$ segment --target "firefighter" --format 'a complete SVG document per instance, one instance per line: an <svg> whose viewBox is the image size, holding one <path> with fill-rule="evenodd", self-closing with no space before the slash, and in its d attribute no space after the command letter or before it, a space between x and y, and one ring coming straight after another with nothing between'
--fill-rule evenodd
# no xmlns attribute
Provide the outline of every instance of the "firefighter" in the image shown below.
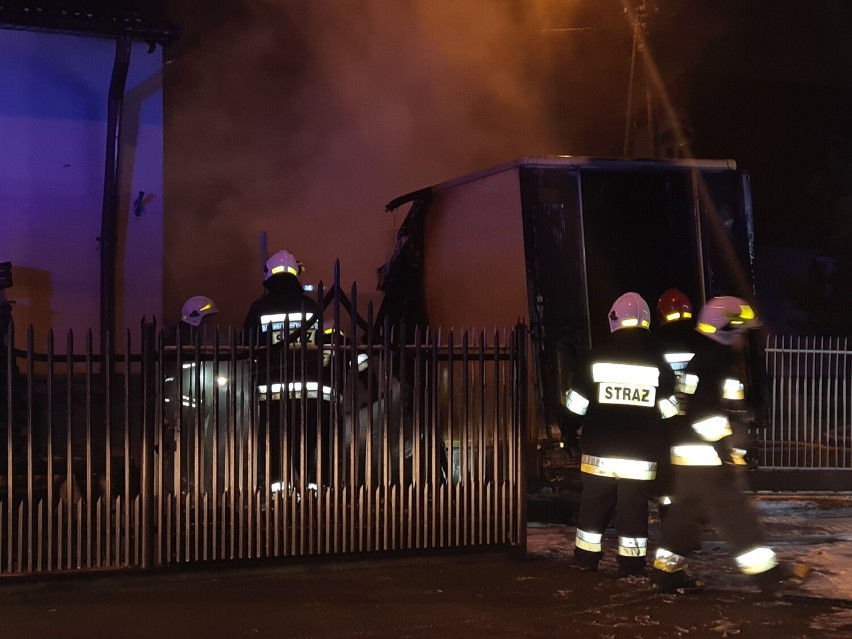
<svg viewBox="0 0 852 639"><path fill-rule="evenodd" d="M258 347L256 384L260 406L257 437L258 484L275 492L290 487L302 476L305 486L315 487L316 483L318 424L327 425L329 421L331 390L324 380L321 357L313 350L303 348L303 344L315 343L321 316L319 304L305 292L299 278L305 268L287 250L279 250L266 260L264 272L264 294L252 303L244 323L244 339ZM286 453L291 467L285 484L285 470L280 463ZM267 463L270 475L267 482L266 473ZM284 413L278 409L281 405L286 407Z"/></svg>
<svg viewBox="0 0 852 639"><path fill-rule="evenodd" d="M659 350L672 370L677 379L693 356L696 342L699 337L695 331L695 322L692 303L683 292L675 288L669 288L660 295L657 302L657 326L652 331ZM671 467L668 454L664 454L658 461L657 474L653 488L653 493L657 500L659 517L664 518L671 500ZM685 418L681 414L666 421L663 426L670 435L676 428L677 422Z"/></svg>
<svg viewBox="0 0 852 639"><path fill-rule="evenodd" d="M691 358L696 340L695 331L695 320L693 316L693 307L688 297L678 289L669 288L659 298L657 304L657 313L658 325L654 333L666 360L677 376L683 370Z"/></svg>
<svg viewBox="0 0 852 639"><path fill-rule="evenodd" d="M258 331L265 332L272 329L272 342L276 343L294 336L305 322L307 327L314 326L319 319L319 308L316 300L306 294L300 280L304 267L292 254L285 250L279 250L266 260L264 270L264 294L252 303L244 323L246 338L261 342ZM286 326L282 323L286 314Z"/></svg>
<svg viewBox="0 0 852 639"><path fill-rule="evenodd" d="M205 341L207 323L220 311L215 302L207 296L197 295L187 299L181 309L181 319L165 337L164 380L163 392L165 405L163 429L163 484L165 491L174 492L174 487L179 485L184 493L193 488L195 477L199 477L203 487L209 488L212 451L212 395L227 385L227 377L214 374L213 364L200 348ZM175 455L181 456L181 477L174 478ZM198 450L198 460L189 451ZM203 446L195 447L196 442L203 442ZM200 473L194 472L197 464Z"/></svg>
<svg viewBox="0 0 852 639"><path fill-rule="evenodd" d="M644 299L634 291L618 297L609 313L611 339L593 348L579 368L566 395L566 404L569 411L581 417L581 475L583 487L577 520L574 565L586 570L596 570L602 557L602 538L614 512L618 543L618 574L622 577L644 575L647 554L649 485L655 477L657 461L666 446L660 424L660 415L671 416L676 412L673 374L655 348L650 332L650 311Z"/></svg>
<svg viewBox="0 0 852 639"><path fill-rule="evenodd" d="M663 523L651 578L653 584L663 593L680 593L701 588L704 584L687 573L686 555L700 544L700 537L705 520L718 528L729 542L739 571L750 576L764 593L775 594L797 575L794 569L778 562L775 552L767 545L767 536L756 512L747 500L742 470L744 450L739 448L739 434L732 429L729 415L730 403L742 402L744 398L743 383L737 378L738 364L748 330L759 325L752 307L739 297L714 297L700 310L695 330L702 338L697 341L694 355L684 369L679 384L682 410L685 403L685 419L679 422L672 441L671 454L674 493L669 511Z"/></svg>

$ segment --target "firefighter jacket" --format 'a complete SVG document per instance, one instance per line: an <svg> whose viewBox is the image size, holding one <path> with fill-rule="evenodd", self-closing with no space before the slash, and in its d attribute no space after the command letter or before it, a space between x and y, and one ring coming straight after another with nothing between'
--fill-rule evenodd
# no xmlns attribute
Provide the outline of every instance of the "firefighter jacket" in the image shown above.
<svg viewBox="0 0 852 639"><path fill-rule="evenodd" d="M566 393L566 404L569 411L582 416L581 471L597 475L620 478L652 480L656 472L656 461L666 454L668 445L662 425L662 417L672 416L676 411L674 394L675 381L673 373L656 349L650 333L643 328L617 330L608 341L592 349L573 377L571 389Z"/></svg>
<svg viewBox="0 0 852 639"><path fill-rule="evenodd" d="M730 420L730 411L744 401L744 386L737 373L741 370L737 353L727 346L699 334L694 355L683 371L679 385L680 406L686 418L677 420L678 428L673 434L671 464L682 466L707 466L720 465L724 462L740 463L743 452L739 450L740 434L735 432Z"/></svg>
<svg viewBox="0 0 852 639"><path fill-rule="evenodd" d="M658 350L662 353L667 362L678 377L692 358L698 345L698 341L703 338L695 331L695 323L689 320L680 320L665 324L656 328L652 334Z"/></svg>
<svg viewBox="0 0 852 639"><path fill-rule="evenodd" d="M251 304L244 323L244 330L248 339L255 339L257 344L261 344L265 341L262 336L258 339L257 332L273 331L273 343L287 340L289 333L297 331L304 323L308 326L314 325L321 319L317 301L305 294L298 278L288 273L272 275L264 281L265 293Z"/></svg>
<svg viewBox="0 0 852 639"><path fill-rule="evenodd" d="M267 384L271 384L270 392L277 393L285 385L290 396L298 398L305 389L314 397L317 393L321 375L321 357L313 350L302 346L315 341L315 333L320 322L321 314L317 302L305 293L297 277L287 273L271 275L263 284L267 291L251 305L244 323L244 340L257 346L258 388L262 400L266 398ZM303 385L310 381L310 388L303 389Z"/></svg>
<svg viewBox="0 0 852 639"><path fill-rule="evenodd" d="M684 370L693 357L700 344L699 340L705 339L695 330L695 323L687 318L664 324L656 328L652 333L656 347L672 370L678 383L681 380ZM684 398L681 384L677 383L677 390L675 394L678 401L679 414L665 421L663 425L667 441L671 442L675 433L682 429L686 419L683 414Z"/></svg>

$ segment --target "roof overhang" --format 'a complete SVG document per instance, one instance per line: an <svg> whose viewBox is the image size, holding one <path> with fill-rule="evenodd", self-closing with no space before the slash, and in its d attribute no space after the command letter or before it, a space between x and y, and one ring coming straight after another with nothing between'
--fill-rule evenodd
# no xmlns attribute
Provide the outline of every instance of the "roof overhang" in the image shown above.
<svg viewBox="0 0 852 639"><path fill-rule="evenodd" d="M97 9L93 10L51 7L49 2L26 4L0 4L0 28L44 31L78 35L112 38L127 36L134 40L146 42L152 45L166 46L177 40L180 35L179 27L162 18L142 15L130 11Z"/></svg>

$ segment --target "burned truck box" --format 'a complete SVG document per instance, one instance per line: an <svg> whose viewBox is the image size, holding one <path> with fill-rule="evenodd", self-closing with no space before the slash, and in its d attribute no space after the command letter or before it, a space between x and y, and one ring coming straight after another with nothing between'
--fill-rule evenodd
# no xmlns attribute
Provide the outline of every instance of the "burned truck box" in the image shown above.
<svg viewBox="0 0 852 639"><path fill-rule="evenodd" d="M653 306L662 291L675 286L689 296L696 308L713 295L730 294L753 300L753 230L749 177L731 160L633 160L556 156L526 157L400 196L387 205L388 211L410 203L410 209L399 230L394 253L380 271L380 287L385 294L379 315L412 326L429 326L433 332L511 328L520 322L528 325L530 363L529 370L528 442L539 447L564 440L567 427L563 399L576 357L609 332L607 313L614 299L626 291L637 291Z"/></svg>

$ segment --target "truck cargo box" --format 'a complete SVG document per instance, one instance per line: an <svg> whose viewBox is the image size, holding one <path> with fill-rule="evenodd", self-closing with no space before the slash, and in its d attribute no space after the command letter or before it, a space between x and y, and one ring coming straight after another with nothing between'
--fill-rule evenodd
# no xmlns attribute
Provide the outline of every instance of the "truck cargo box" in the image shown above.
<svg viewBox="0 0 852 639"><path fill-rule="evenodd" d="M522 322L528 325L533 364L530 368L534 415L530 421L531 441L551 438L565 415L562 400L576 356L609 332L607 316L611 303L629 289L641 293L652 309L663 290L674 286L688 295L697 309L710 296L728 294L753 299L753 228L749 177L731 160L633 160L554 156L522 158L397 197L386 206L390 210L410 202L410 209L399 230L395 252L381 270L380 287L385 293L380 316L443 330L492 330Z"/></svg>

